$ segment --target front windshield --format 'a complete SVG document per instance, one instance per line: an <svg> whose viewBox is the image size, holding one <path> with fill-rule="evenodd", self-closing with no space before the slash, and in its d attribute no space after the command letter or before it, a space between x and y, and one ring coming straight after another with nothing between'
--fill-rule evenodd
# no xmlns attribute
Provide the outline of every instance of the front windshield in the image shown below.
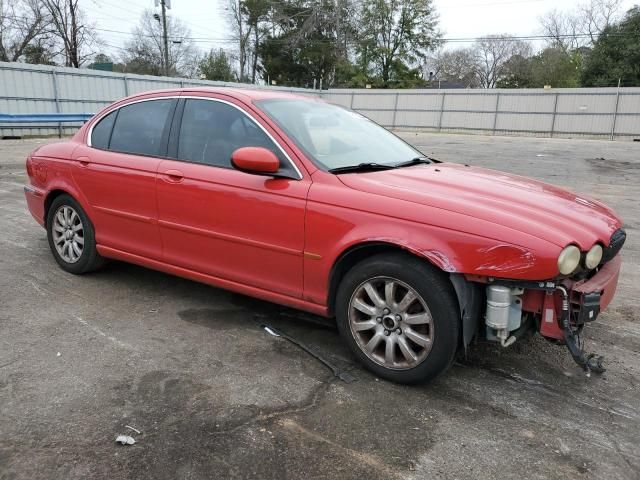
<svg viewBox="0 0 640 480"><path fill-rule="evenodd" d="M409 161L423 155L387 130L358 113L330 104L299 99L269 99L255 103L284 130L310 158L328 170L371 163L392 166Z"/></svg>

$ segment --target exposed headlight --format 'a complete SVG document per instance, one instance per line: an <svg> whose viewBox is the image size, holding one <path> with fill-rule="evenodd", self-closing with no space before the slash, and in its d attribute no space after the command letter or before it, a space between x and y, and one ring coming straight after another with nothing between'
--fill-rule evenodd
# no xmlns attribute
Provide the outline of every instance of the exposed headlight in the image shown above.
<svg viewBox="0 0 640 480"><path fill-rule="evenodd" d="M558 266L559 270L562 275L568 275L574 272L579 265L581 257L581 253L578 247L574 245L570 245L563 249L558 258Z"/></svg>
<svg viewBox="0 0 640 480"><path fill-rule="evenodd" d="M599 265L602 260L603 256L603 249L601 245L597 244L590 249L585 258L585 267L591 270L594 269Z"/></svg>

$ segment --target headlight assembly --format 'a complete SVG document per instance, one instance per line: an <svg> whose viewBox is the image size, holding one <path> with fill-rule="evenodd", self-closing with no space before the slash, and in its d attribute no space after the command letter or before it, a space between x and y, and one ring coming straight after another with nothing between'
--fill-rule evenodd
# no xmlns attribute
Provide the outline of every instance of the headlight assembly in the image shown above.
<svg viewBox="0 0 640 480"><path fill-rule="evenodd" d="M578 247L574 245L570 245L563 249L558 258L558 269L562 275L569 275L574 272L579 265L581 257L581 253Z"/></svg>
<svg viewBox="0 0 640 480"><path fill-rule="evenodd" d="M585 267L590 270L594 269L601 263L603 256L603 249L601 245L597 244L590 249L585 258Z"/></svg>

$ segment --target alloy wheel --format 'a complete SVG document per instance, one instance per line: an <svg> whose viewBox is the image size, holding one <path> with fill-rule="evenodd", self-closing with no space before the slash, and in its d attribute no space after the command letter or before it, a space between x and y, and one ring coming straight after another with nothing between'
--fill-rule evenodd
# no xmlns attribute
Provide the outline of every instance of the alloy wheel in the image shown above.
<svg viewBox="0 0 640 480"><path fill-rule="evenodd" d="M376 277L365 281L358 286L351 297L349 305L349 326L358 346L367 357L383 367L395 370L404 370L416 367L426 359L432 347L433 341L433 318L426 303L416 290L400 280L389 277Z"/></svg>
<svg viewBox="0 0 640 480"><path fill-rule="evenodd" d="M74 208L68 205L63 205L58 208L53 218L52 233L54 245L59 256L66 262L72 264L77 262L82 255L84 248L84 229L81 218Z"/></svg>

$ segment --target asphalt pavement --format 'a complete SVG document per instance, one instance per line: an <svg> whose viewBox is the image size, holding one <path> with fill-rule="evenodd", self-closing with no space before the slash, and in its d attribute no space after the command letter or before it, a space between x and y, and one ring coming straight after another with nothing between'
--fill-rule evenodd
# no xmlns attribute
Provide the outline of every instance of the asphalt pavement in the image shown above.
<svg viewBox="0 0 640 480"><path fill-rule="evenodd" d="M44 231L29 215L23 195L25 155L39 144L56 140L0 140L0 479L188 479L490 479L640 479L640 191L640 143L495 137L402 132L402 136L427 154L444 160L490 167L537 178L591 195L613 206L624 219L628 236L618 294L609 309L586 332L587 349L605 355L608 372L587 379L563 349L537 336L507 348L475 343L447 374L428 386L405 387L376 379L354 362L331 321L124 263L113 262L100 272L80 277L62 272L51 256ZM266 323L297 339L356 381L349 383L335 377L331 370L299 347L262 329ZM115 444L118 434L131 435L137 442L129 447Z"/></svg>

